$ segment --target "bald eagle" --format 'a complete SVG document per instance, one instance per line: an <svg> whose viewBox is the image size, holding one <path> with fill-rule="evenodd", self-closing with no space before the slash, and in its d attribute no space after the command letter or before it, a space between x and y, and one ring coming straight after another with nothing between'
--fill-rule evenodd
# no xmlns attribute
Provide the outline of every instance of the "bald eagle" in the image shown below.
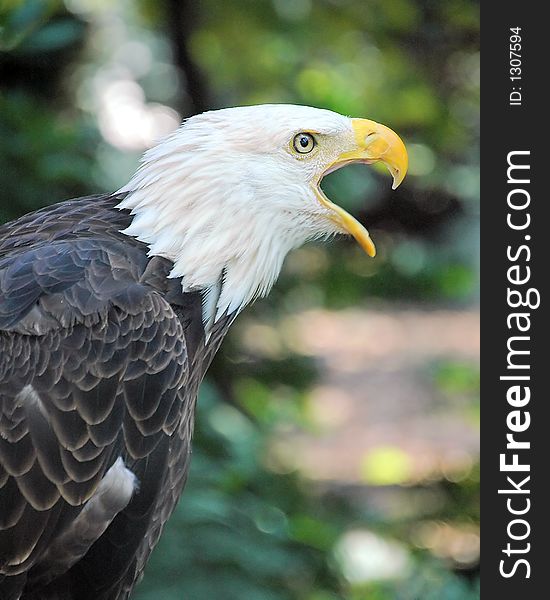
<svg viewBox="0 0 550 600"><path fill-rule="evenodd" d="M0 600L110 600L128 598L182 492L189 467L195 405L200 384L231 323L246 305L270 292L288 252L311 239L350 233L371 257L376 251L365 227L324 195L319 185L324 175L349 163L382 161L392 173L396 188L407 171L407 154L401 139L390 129L367 119L353 119L325 110L289 105L264 105L210 111L188 119L178 130L145 154L141 166L128 184L115 193L70 200L42 209L0 227Z"/></svg>

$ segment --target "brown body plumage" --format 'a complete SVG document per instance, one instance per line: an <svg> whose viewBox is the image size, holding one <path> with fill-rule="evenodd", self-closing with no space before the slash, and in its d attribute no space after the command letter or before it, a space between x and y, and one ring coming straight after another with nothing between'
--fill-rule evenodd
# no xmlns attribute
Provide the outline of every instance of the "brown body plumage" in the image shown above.
<svg viewBox="0 0 550 600"><path fill-rule="evenodd" d="M113 209L121 197L90 197L56 205L0 227L0 599L62 598L100 600L127 598L180 495L187 474L195 403L200 381L227 328L228 318L218 322L205 347L200 293L183 293L180 279L167 279L172 263L162 257L147 258L147 246L118 232L129 224L129 212ZM90 522L98 518L81 512L97 491L99 483L120 456L137 481L130 499L118 499L116 486L125 484L123 474L111 493L112 509L103 511L105 523ZM65 531L62 545L55 541Z"/></svg>

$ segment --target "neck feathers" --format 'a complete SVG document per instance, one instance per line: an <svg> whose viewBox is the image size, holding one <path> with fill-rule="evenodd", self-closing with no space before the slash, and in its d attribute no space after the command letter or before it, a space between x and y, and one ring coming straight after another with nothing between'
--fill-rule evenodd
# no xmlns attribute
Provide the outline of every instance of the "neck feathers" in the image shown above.
<svg viewBox="0 0 550 600"><path fill-rule="evenodd" d="M150 256L162 256L172 261L174 265L169 277L182 277L183 291L200 291L204 294L203 321L207 330L224 315L236 314L255 299L268 293L278 276L286 254L304 240L295 238L284 222L288 216L269 209L269 199L259 199L245 160L233 155L230 164L210 138L199 143L190 135L183 136L182 132L192 128L190 120L180 131L146 154L141 167L128 184L118 191L128 193L117 208L130 210L133 217L131 224L121 232L148 244Z"/></svg>

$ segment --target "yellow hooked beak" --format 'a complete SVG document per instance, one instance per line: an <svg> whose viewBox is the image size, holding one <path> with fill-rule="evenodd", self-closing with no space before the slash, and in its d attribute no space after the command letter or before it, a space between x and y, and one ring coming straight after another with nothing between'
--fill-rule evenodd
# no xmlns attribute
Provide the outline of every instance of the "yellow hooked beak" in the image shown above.
<svg viewBox="0 0 550 600"><path fill-rule="evenodd" d="M341 154L322 174L319 183L324 176L348 164L357 162L368 164L380 161L385 164L393 177L392 189L396 189L403 180L406 174L408 166L408 155L404 144L398 135L388 127L366 119L352 119L352 126L354 131L356 147ZM340 227L352 235L369 256L374 257L376 253L376 249L366 228L342 208L329 200L318 186L317 188L318 196L322 204L331 209L331 219Z"/></svg>

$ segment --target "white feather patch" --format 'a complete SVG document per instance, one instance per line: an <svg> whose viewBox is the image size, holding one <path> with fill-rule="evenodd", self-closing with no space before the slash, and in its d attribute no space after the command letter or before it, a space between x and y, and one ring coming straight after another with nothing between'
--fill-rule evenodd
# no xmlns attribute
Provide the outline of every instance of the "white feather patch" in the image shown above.
<svg viewBox="0 0 550 600"><path fill-rule="evenodd" d="M100 482L94 494L87 502L80 513L65 531L53 541L40 563L40 571L44 572L48 579L65 571L78 561L89 549L94 542L102 535L118 513L126 507L138 485L137 479L133 472L126 468L122 458L118 457L114 464L108 470Z"/></svg>

